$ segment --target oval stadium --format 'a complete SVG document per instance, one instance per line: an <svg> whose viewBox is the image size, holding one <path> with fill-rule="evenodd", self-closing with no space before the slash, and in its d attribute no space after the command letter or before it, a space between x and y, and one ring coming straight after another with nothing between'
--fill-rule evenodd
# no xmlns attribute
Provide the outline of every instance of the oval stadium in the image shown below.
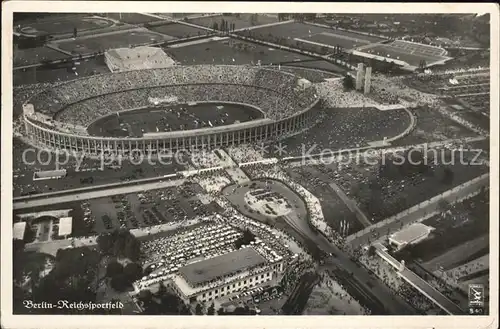
<svg viewBox="0 0 500 329"><path fill-rule="evenodd" d="M91 76L62 83L34 95L23 105L25 128L30 139L40 147L69 152L82 152L87 155L114 154L126 155L133 150L154 154L161 151L174 151L193 148L214 148L253 142L261 142L289 137L311 127L316 122L312 110L320 99L310 82L295 75L278 70L252 66L210 65L193 65L129 71Z"/></svg>

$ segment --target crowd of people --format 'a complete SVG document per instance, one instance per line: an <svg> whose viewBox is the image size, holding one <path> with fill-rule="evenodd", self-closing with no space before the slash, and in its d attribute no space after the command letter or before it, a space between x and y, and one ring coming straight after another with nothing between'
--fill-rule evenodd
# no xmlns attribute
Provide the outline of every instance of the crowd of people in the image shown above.
<svg viewBox="0 0 500 329"><path fill-rule="evenodd" d="M36 95L29 100L35 106L35 110L52 116L58 113L56 119L84 126L101 116L122 110L131 109L150 105L149 99L163 99L168 96L176 96L179 102L190 102L214 100L238 102L252 104L262 109L270 118L280 119L306 107L317 98L313 88L296 88L298 78L291 74L277 70L251 66L194 65L153 70L132 71L86 77L57 85Z"/></svg>

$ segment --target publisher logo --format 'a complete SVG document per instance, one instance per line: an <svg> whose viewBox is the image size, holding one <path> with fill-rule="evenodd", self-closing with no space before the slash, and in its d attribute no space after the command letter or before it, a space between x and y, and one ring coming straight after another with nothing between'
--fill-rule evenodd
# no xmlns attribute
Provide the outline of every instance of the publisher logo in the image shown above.
<svg viewBox="0 0 500 329"><path fill-rule="evenodd" d="M469 314L472 315L484 315L484 286L481 284L470 284L469 287L468 299L469 301Z"/></svg>
<svg viewBox="0 0 500 329"><path fill-rule="evenodd" d="M469 306L472 307L483 307L484 305L484 286L480 284L470 284L469 287Z"/></svg>

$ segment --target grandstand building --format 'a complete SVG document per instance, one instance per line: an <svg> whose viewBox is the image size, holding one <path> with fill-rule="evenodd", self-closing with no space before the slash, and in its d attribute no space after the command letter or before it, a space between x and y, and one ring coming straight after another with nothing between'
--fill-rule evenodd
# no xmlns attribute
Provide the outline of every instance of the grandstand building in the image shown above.
<svg viewBox="0 0 500 329"><path fill-rule="evenodd" d="M133 70L138 70L158 68L167 68L174 65L175 61L171 58L160 48L144 46L133 48L119 48L106 51L104 55L105 57L105 62L111 72L121 72Z"/></svg>
<svg viewBox="0 0 500 329"><path fill-rule="evenodd" d="M180 269L178 274L174 275L168 285L185 303L208 302L230 295L234 295L264 285L274 279L284 271L284 260L271 263L261 255L253 247L245 247L236 251L212 258L189 264Z"/></svg>
<svg viewBox="0 0 500 329"><path fill-rule="evenodd" d="M42 148L85 154L90 157L104 154L128 156L133 150L150 154L196 148L219 148L233 145L279 139L295 135L313 126L318 118L314 110L319 98L314 87L292 74L282 71L252 66L206 65L187 66L174 66L162 69L136 70L99 75L73 80L43 91L30 98L23 106L25 130L28 137L36 145ZM113 115L119 116L120 112L153 106L150 99L172 101L182 104L212 102L246 104L261 111L264 115L263 119L205 128L146 133L140 137L103 137L89 134L87 128L91 123L104 116Z"/></svg>

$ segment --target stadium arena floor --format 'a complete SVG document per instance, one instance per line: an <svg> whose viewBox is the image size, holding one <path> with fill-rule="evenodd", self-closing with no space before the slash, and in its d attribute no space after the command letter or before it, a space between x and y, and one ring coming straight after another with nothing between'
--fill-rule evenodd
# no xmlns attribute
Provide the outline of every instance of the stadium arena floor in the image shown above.
<svg viewBox="0 0 500 329"><path fill-rule="evenodd" d="M53 35L72 33L74 28L76 27L78 31L85 31L110 27L116 23L106 18L91 16L93 17L84 17L72 16L70 17L59 17L55 19L50 19L42 20L30 23L24 23L17 27L16 31L25 34L33 35L38 35L46 33Z"/></svg>
<svg viewBox="0 0 500 329"><path fill-rule="evenodd" d="M124 137L141 136L145 133L150 133L163 132L204 128L233 124L239 122L245 122L254 120L264 118L263 113L256 109L245 105L221 103L197 103L195 104L178 104L170 106L165 106L149 107L132 111L120 112L119 116L115 114L103 117L93 122L87 129L89 135L104 137Z"/></svg>

